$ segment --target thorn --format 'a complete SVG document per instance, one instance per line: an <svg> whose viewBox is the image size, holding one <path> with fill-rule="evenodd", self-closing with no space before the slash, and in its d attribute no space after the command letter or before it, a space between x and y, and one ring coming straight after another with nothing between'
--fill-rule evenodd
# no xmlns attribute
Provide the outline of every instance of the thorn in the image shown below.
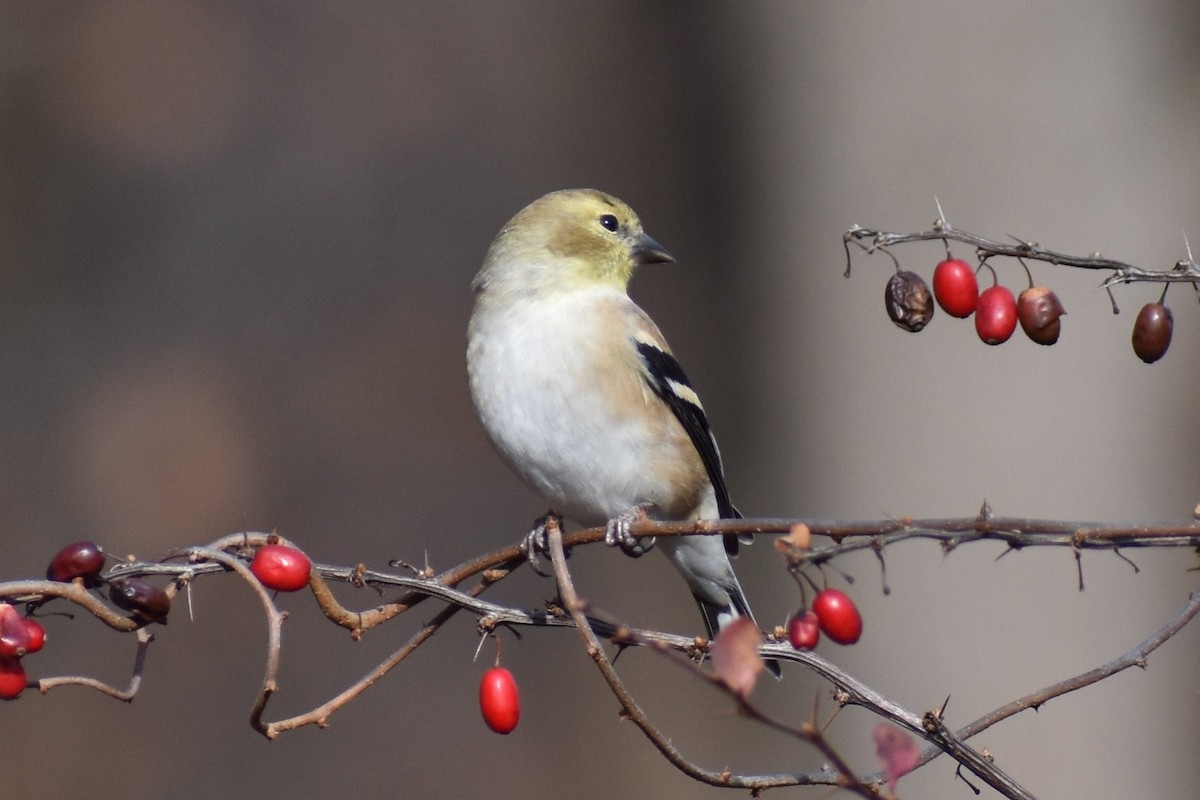
<svg viewBox="0 0 1200 800"><path fill-rule="evenodd" d="M1185 247L1187 254L1189 262L1195 263L1186 231L1184 231L1183 235L1185 243Z"/></svg>
<svg viewBox="0 0 1200 800"><path fill-rule="evenodd" d="M1003 551L992 560L998 561L1010 553L1015 551L1019 549L1011 544L1009 544L1004 551Z"/></svg>

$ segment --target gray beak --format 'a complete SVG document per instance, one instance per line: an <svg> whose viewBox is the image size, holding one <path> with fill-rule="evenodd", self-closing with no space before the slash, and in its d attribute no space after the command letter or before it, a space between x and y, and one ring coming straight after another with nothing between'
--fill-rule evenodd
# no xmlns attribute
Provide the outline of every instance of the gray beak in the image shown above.
<svg viewBox="0 0 1200 800"><path fill-rule="evenodd" d="M656 263L670 263L676 260L662 245L648 235L643 234L638 242L634 247L632 252L635 262L641 265Z"/></svg>

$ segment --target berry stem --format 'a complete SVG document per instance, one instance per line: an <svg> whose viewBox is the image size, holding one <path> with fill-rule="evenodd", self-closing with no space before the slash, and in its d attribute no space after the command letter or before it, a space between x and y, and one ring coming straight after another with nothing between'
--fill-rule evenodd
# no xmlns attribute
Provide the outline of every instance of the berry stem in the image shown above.
<svg viewBox="0 0 1200 800"><path fill-rule="evenodd" d="M1018 257L1017 260L1023 267L1027 275L1029 285L1029 289L1034 287L1034 283L1031 272L1029 268L1024 259Z"/></svg>

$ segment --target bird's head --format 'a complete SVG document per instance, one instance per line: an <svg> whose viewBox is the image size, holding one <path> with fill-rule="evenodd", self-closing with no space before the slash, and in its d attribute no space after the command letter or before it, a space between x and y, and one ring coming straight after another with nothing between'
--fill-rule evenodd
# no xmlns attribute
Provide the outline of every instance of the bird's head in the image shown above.
<svg viewBox="0 0 1200 800"><path fill-rule="evenodd" d="M576 189L552 192L536 200L519 212L502 229L492 244L483 267L475 281L476 290L500 290L545 293L609 285L624 291L635 268L643 264L675 261L673 257L657 242L644 232L639 218L629 206L615 197L593 189Z"/></svg>

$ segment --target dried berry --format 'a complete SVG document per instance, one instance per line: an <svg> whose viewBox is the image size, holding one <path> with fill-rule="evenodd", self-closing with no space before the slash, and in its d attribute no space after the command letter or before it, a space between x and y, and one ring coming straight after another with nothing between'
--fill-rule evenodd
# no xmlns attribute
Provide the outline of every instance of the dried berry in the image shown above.
<svg viewBox="0 0 1200 800"><path fill-rule="evenodd" d="M105 560L102 548L90 541L78 541L63 547L53 558L47 570L47 580L68 582L80 577L88 587L94 587L99 584L98 577L104 566Z"/></svg>
<svg viewBox="0 0 1200 800"><path fill-rule="evenodd" d="M131 612L134 618L142 622L159 622L165 624L167 615L170 609L170 599L165 590L141 578L116 578L110 581L109 596L113 603L124 610Z"/></svg>
<svg viewBox="0 0 1200 800"><path fill-rule="evenodd" d="M1147 303L1140 311L1136 319L1132 334L1132 346L1138 357L1146 363L1152 363L1163 357L1169 348L1173 331L1173 315L1170 309L1161 303Z"/></svg>
<svg viewBox="0 0 1200 800"><path fill-rule="evenodd" d="M885 288L885 304L889 317L898 327L910 332L917 332L923 329L931 319L934 311L933 300L928 287L920 276L910 271L898 271L888 281Z"/></svg>
<svg viewBox="0 0 1200 800"><path fill-rule="evenodd" d="M1046 286L1033 286L1022 291L1017 300L1017 312L1022 329L1031 340L1041 345L1052 345L1058 340L1061 330L1061 317L1065 311L1057 295Z"/></svg>

